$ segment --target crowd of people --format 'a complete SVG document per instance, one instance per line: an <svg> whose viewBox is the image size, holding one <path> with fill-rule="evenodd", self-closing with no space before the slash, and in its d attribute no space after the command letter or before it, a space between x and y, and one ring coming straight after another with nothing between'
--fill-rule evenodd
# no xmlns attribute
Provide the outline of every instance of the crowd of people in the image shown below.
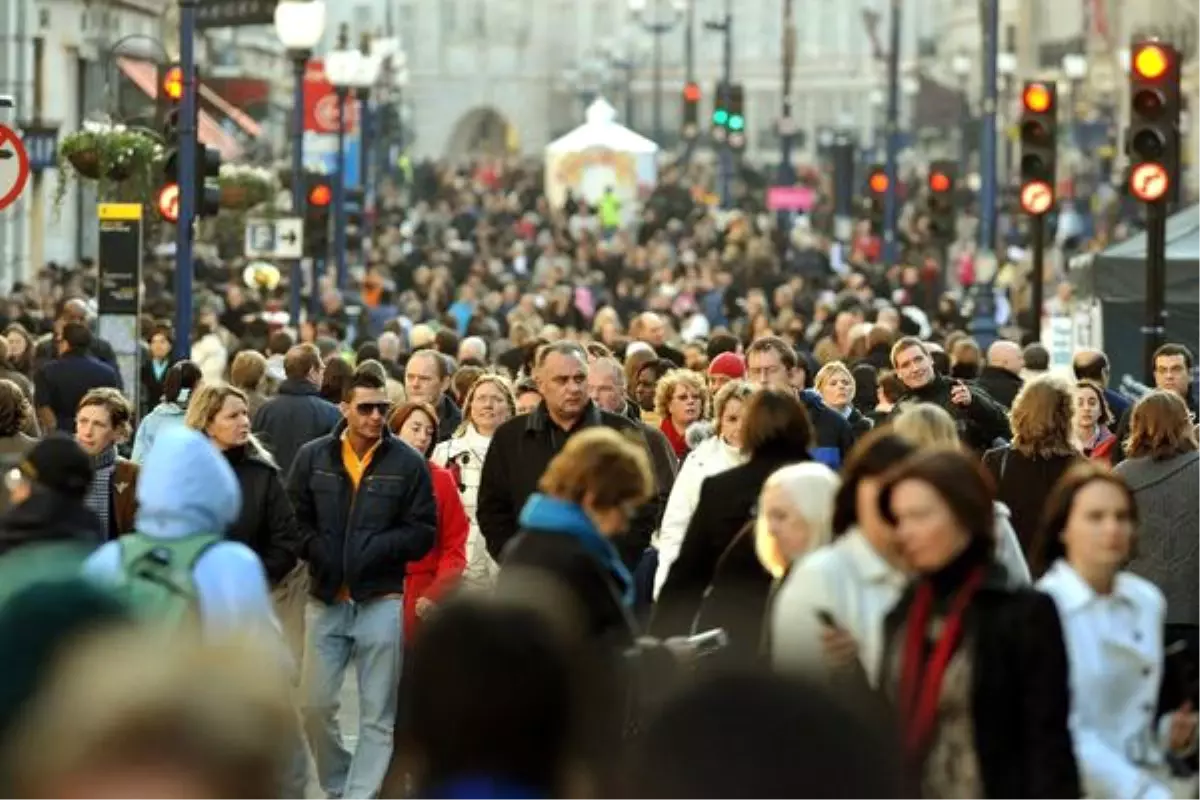
<svg viewBox="0 0 1200 800"><path fill-rule="evenodd" d="M552 211L525 174L485 170L418 178L412 210L381 230L353 300L326 286L321 313L292 330L274 322L275 298L228 285L219 306L203 299L186 360L156 303L148 301L137 386L123 381L111 345L96 335L83 277L66 281L49 325L16 300L0 343L0 458L6 476L0 530L0 646L13 655L0 688L0 786L22 796L305 796L313 779L327 797L803 796L840 797L1195 797L1200 536L1194 490L1200 479L1193 354L1177 343L1154 354L1154 388L1137 398L1113 390L1104 352L1078 351L1069 373L1053 373L1040 343L975 341L952 302L923 313L920 270L875 271L857 254L834 272L802 227L780 241L763 219L705 213L670 171L631 230L611 230L580 200ZM338 705L350 666L357 686L357 731L341 731Z"/></svg>

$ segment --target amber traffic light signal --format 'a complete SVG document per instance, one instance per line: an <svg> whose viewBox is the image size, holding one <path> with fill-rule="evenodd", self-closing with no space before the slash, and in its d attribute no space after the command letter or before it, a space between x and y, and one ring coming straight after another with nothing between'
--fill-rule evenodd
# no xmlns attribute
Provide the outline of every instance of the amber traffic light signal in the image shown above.
<svg viewBox="0 0 1200 800"><path fill-rule="evenodd" d="M1021 149L1020 168L1021 196L1036 196L1044 199L1049 195L1049 203L1040 202L1032 206L1022 203L1027 213L1041 214L1035 209L1044 207L1047 211L1053 203L1056 178L1057 154L1057 98L1054 83L1026 82L1022 96L1022 107L1019 131Z"/></svg>
<svg viewBox="0 0 1200 800"><path fill-rule="evenodd" d="M1128 154L1130 158L1130 191L1143 202L1156 202L1172 192L1179 172L1180 144L1179 126L1181 107L1180 84L1180 54L1172 45L1152 40L1135 44L1131 51L1130 66L1130 126L1127 138Z"/></svg>

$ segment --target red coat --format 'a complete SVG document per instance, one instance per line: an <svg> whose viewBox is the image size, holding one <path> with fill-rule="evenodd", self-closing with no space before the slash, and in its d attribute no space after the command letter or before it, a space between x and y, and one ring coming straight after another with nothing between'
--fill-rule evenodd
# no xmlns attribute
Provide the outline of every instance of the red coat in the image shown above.
<svg viewBox="0 0 1200 800"><path fill-rule="evenodd" d="M416 601L423 596L436 601L441 595L456 584L466 565L466 544L470 527L454 476L446 469L429 462L438 514L437 534L432 550L421 560L409 563L404 584L404 632L406 637L412 637L419 625L416 609Z"/></svg>

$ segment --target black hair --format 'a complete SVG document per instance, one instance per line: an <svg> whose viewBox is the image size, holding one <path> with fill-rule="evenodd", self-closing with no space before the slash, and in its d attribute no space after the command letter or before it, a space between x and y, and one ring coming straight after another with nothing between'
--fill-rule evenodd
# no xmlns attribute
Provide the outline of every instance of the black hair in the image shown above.
<svg viewBox="0 0 1200 800"><path fill-rule="evenodd" d="M882 476L891 468L915 452L916 446L887 429L878 429L870 432L858 441L852 449L842 470L842 481L834 500L833 529L835 537L845 533L857 523L857 493L860 483L865 479Z"/></svg>
<svg viewBox="0 0 1200 800"><path fill-rule="evenodd" d="M177 404L184 390L191 392L203 377L201 371L195 363L189 360L181 360L169 368L163 384L163 401Z"/></svg>
<svg viewBox="0 0 1200 800"><path fill-rule="evenodd" d="M75 352L85 352L91 347L93 340L91 331L85 324L77 322L67 322L62 328L62 340L67 344L70 351Z"/></svg>

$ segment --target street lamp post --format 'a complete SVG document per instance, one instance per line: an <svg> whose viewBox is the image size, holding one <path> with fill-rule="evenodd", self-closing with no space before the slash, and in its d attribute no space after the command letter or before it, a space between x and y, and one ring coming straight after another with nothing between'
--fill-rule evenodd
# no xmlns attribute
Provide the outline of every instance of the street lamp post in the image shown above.
<svg viewBox="0 0 1200 800"><path fill-rule="evenodd" d="M1086 56L1079 54L1066 54L1062 60L1062 70L1069 83L1069 96L1066 104L1068 141L1073 152L1066 162L1068 176L1071 180L1071 196L1074 196L1074 165L1080 146L1078 119L1077 115L1081 97L1081 89L1088 70L1088 62Z"/></svg>
<svg viewBox="0 0 1200 800"><path fill-rule="evenodd" d="M961 53L954 56L952 63L952 70L958 79L960 96L959 134L958 139L960 168L965 176L970 170L970 143L967 132L970 123L971 113L969 91L969 80L972 70L973 64L969 56Z"/></svg>
<svg viewBox="0 0 1200 800"><path fill-rule="evenodd" d="M197 93L195 61L196 0L179 0L180 65L183 73L183 91L180 108L180 126L178 138L178 173L179 203L176 236L175 319L174 356L178 359L189 358L193 316L193 281L194 277L193 244L195 206L195 182L204 178L196 173L196 153L198 132L196 127Z"/></svg>
<svg viewBox="0 0 1200 800"><path fill-rule="evenodd" d="M291 185L293 214L303 219L306 211L303 146L304 128L303 94L305 70L313 48L323 35L325 23L325 3L305 0L281 0L275 11L275 26L277 35L288 52L293 68L292 151ZM296 326L300 324L302 289L302 259L297 259L292 266L290 278L290 312L292 324ZM318 284L314 280L313 293Z"/></svg>
<svg viewBox="0 0 1200 800"><path fill-rule="evenodd" d="M346 289L348 279L346 233L346 210L345 206L346 172L345 144L347 99L351 89L357 86L357 77L361 70L360 62L363 58L359 51L348 47L348 27L343 23L339 32L337 49L329 53L324 61L327 77L334 89L338 108L337 154L334 184L334 245L336 264L336 283L339 290Z"/></svg>
<svg viewBox="0 0 1200 800"><path fill-rule="evenodd" d="M663 65L662 38L680 22L686 9L687 0L671 0L670 5L671 15L665 19L651 18L647 16L647 0L628 0L628 7L634 18L646 32L652 35L654 40L653 72L653 103L652 108L654 139L661 144L663 140L662 107L662 96L663 84L662 69Z"/></svg>
<svg viewBox="0 0 1200 800"><path fill-rule="evenodd" d="M901 0L890 0L890 16L889 49L887 55L887 101L885 133L886 137L886 172L888 184L884 200L884 232L883 253L885 266L891 267L897 263L899 242L897 229L899 208L898 195L899 104L900 84L899 61L901 38Z"/></svg>
<svg viewBox="0 0 1200 800"><path fill-rule="evenodd" d="M997 55L997 71L1002 80L1001 95L1001 105L1004 110L1002 122L1005 133L1004 140L1004 171L1006 184L1012 182L1014 161L1014 137L1011 133L1012 126L1013 92L1014 78L1017 67L1017 57L1009 48Z"/></svg>

